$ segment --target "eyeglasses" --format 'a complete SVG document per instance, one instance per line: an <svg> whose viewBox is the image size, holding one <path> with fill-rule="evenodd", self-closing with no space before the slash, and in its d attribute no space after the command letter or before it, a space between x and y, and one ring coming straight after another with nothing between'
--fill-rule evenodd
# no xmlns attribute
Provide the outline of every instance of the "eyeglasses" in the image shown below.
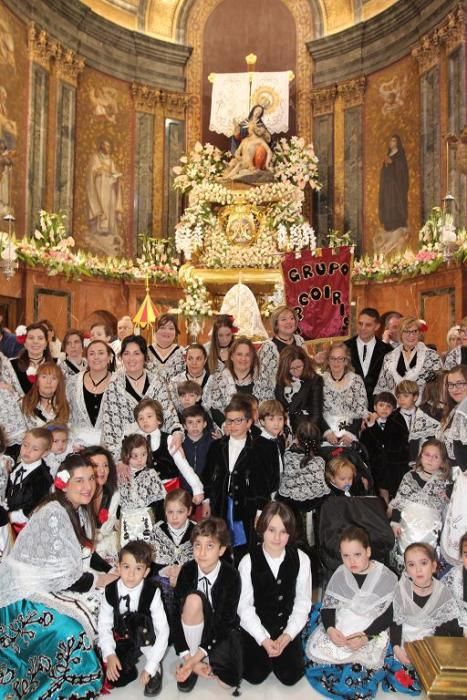
<svg viewBox="0 0 467 700"><path fill-rule="evenodd" d="M345 362L346 358L344 357L334 357L330 356L329 359L329 361L340 362L340 363Z"/></svg>
<svg viewBox="0 0 467 700"><path fill-rule="evenodd" d="M243 422L247 420L245 417L237 417L239 418L229 419L225 419L225 424L228 425L233 425L231 424L237 425L241 425L242 423Z"/></svg>
<svg viewBox="0 0 467 700"><path fill-rule="evenodd" d="M417 329L406 329L401 332L408 335L415 335L419 333L419 330Z"/></svg>
<svg viewBox="0 0 467 700"><path fill-rule="evenodd" d="M460 381L456 382L447 382L447 388L450 389L462 388L466 386L467 386L467 381Z"/></svg>

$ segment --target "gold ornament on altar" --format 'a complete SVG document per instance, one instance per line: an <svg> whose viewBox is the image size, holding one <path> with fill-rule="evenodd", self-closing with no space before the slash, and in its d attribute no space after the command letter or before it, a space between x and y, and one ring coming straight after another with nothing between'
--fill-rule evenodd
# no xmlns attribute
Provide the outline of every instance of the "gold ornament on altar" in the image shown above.
<svg viewBox="0 0 467 700"><path fill-rule="evenodd" d="M258 233L258 229L260 214L258 208L247 204L236 204L223 207L219 214L219 220L226 233L227 240L232 244L242 246L248 246L255 243Z"/></svg>

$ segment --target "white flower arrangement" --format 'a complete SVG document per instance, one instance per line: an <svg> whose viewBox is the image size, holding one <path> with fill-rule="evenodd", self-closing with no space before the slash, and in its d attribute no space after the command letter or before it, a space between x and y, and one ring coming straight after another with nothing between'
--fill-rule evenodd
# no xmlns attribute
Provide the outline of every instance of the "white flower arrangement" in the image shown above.
<svg viewBox="0 0 467 700"><path fill-rule="evenodd" d="M279 250L286 252L293 251L298 256L303 249L308 248L311 250L316 250L316 238L314 230L306 221L300 224L294 224L288 228L284 224L280 224L277 233L277 242Z"/></svg>
<svg viewBox="0 0 467 700"><path fill-rule="evenodd" d="M273 291L270 295L266 295L263 303L261 307L261 316L268 318L276 308L285 304L284 286L282 282L277 282L274 287Z"/></svg>
<svg viewBox="0 0 467 700"><path fill-rule="evenodd" d="M180 161L181 165L173 167L173 171L176 176L174 180L174 188L184 192L188 191L196 185L207 180L212 180L222 172L230 159L231 155L222 151L213 145L208 143L203 145L197 141L191 154L181 156Z"/></svg>
<svg viewBox="0 0 467 700"><path fill-rule="evenodd" d="M185 290L185 297L179 301L178 309L180 313L189 318L207 316L213 316L212 302L210 298L209 293L201 278L191 276L187 282Z"/></svg>
<svg viewBox="0 0 467 700"><path fill-rule="evenodd" d="M304 139L294 135L289 141L283 137L275 146L273 153L272 165L275 177L282 181L292 183L302 190L309 184L311 188L318 190L321 188L318 175L318 159L314 151L313 144L306 144Z"/></svg>

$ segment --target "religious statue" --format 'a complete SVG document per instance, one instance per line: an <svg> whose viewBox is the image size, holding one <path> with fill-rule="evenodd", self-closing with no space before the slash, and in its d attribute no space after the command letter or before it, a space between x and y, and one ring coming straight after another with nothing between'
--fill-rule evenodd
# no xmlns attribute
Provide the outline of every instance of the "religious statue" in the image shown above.
<svg viewBox="0 0 467 700"><path fill-rule="evenodd" d="M11 202L11 180L12 174L13 158L16 154L15 150L8 149L7 145L4 139L0 139L0 216L2 217L12 213Z"/></svg>
<svg viewBox="0 0 467 700"><path fill-rule="evenodd" d="M232 142L238 144L235 149L233 157L222 174L221 179L247 183L261 183L273 181L273 177L271 169L272 151L270 147L271 135L261 118L263 113L262 105L255 105L250 112L248 119L235 126Z"/></svg>
<svg viewBox="0 0 467 700"><path fill-rule="evenodd" d="M122 173L118 171L112 156L112 146L109 140L105 139L100 142L98 151L92 155L88 166L87 183L87 197L90 232L97 237L95 242L110 255L117 253L121 245L121 238L119 234L119 226L122 220L123 207L122 184Z"/></svg>

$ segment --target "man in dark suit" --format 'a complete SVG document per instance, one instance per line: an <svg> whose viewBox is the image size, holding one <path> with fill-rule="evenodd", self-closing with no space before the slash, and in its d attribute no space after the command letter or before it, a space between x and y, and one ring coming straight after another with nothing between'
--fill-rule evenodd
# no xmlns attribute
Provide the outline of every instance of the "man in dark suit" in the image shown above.
<svg viewBox="0 0 467 700"><path fill-rule="evenodd" d="M350 349L352 365L356 373L360 375L364 381L367 393L369 410L373 410L373 392L376 385L385 355L392 350L391 346L376 338L376 333L380 326L380 317L377 310L370 307L365 307L360 313L358 317L357 328L357 335L345 342Z"/></svg>

